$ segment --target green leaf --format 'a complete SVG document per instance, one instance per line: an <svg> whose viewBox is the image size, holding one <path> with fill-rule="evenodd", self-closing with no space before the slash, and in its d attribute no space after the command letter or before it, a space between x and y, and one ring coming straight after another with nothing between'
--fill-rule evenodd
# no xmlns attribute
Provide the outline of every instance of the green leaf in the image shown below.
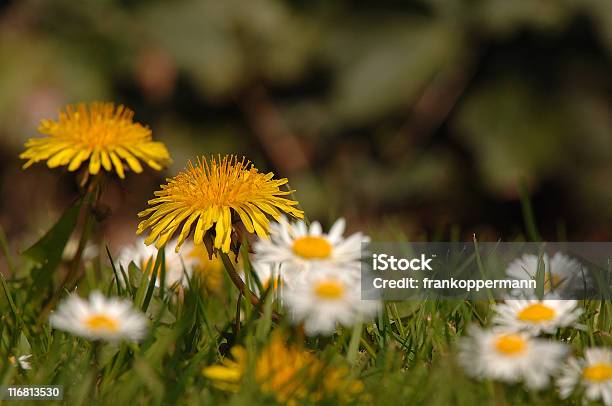
<svg viewBox="0 0 612 406"><path fill-rule="evenodd" d="M266 294L263 309L263 315L259 321L257 325L255 334L256 338L260 343L264 343L272 327L272 315L274 298L274 294ZM275 285L272 282L271 286Z"/></svg>
<svg viewBox="0 0 612 406"><path fill-rule="evenodd" d="M21 323L21 319L18 312L11 293L9 289L5 279L2 273L0 271L0 283L2 287L10 307L16 322L20 324Z"/></svg>
<svg viewBox="0 0 612 406"><path fill-rule="evenodd" d="M146 312L154 292L156 279L157 281L159 277L160 271L165 275L165 247L162 247L162 249L158 250L158 254L156 260L152 273L150 277L148 286L142 307L142 311ZM164 284L166 280L160 279L160 286Z"/></svg>
<svg viewBox="0 0 612 406"><path fill-rule="evenodd" d="M141 307L144 300L149 281L144 274L151 266L147 264L144 270L140 270L140 268L135 265L134 262L131 262L128 269L130 281L135 287L137 286L136 292L134 294L134 302L136 307Z"/></svg>
<svg viewBox="0 0 612 406"><path fill-rule="evenodd" d="M359 345L362 333L362 323L356 323L354 327L352 332L348 350L347 351L347 361L351 364L355 364L358 358Z"/></svg>
<svg viewBox="0 0 612 406"><path fill-rule="evenodd" d="M545 281L546 273L546 265L544 261L544 252L540 252L538 256L538 260L536 273L535 278L537 282L536 289L536 295L538 299L542 300L544 296Z"/></svg>
<svg viewBox="0 0 612 406"><path fill-rule="evenodd" d="M106 252L110 262L115 278L116 285L117 291L118 296L122 296L121 281L120 283L119 275L117 271L116 267L109 249L107 244L106 248ZM125 279L122 279L125 281L126 285L130 283L126 277Z"/></svg>
<svg viewBox="0 0 612 406"><path fill-rule="evenodd" d="M15 274L15 270L13 262L10 253L10 251L7 240L6 235L2 227L0 225L0 248L6 260L7 265L8 269L11 273L13 275Z"/></svg>
<svg viewBox="0 0 612 406"><path fill-rule="evenodd" d="M38 241L24 252L22 255L32 260L38 264L37 273L50 276L60 263L64 249L70 237L76 226L80 210L82 203L82 199L79 199L66 211L55 225Z"/></svg>

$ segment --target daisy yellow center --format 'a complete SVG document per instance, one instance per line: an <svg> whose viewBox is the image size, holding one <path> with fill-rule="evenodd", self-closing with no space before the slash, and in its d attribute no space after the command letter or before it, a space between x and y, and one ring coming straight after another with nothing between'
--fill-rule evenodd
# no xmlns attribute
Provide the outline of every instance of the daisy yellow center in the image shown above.
<svg viewBox="0 0 612 406"><path fill-rule="evenodd" d="M602 382L612 380L612 364L606 363L599 363L589 366L585 367L583 371L583 377L589 381L598 382Z"/></svg>
<svg viewBox="0 0 612 406"><path fill-rule="evenodd" d="M295 254L306 259L326 259L331 255L332 247L330 243L325 239L321 237L311 236L306 236L295 239L293 243L292 249Z"/></svg>
<svg viewBox="0 0 612 406"><path fill-rule="evenodd" d="M514 334L507 334L499 337L495 342L495 347L497 351L505 355L512 356L518 355L524 351L526 347L526 340L522 337L518 335Z"/></svg>
<svg viewBox="0 0 612 406"><path fill-rule="evenodd" d="M344 294L344 288L343 284L337 281L331 280L323 281L317 283L315 287L315 293L317 297L324 299L337 299L341 298Z"/></svg>
<svg viewBox="0 0 612 406"><path fill-rule="evenodd" d="M118 322L114 319L102 314L98 314L88 317L85 321L85 325L90 329L95 331L99 331L103 330L111 332L116 332L119 330L119 326Z"/></svg>
<svg viewBox="0 0 612 406"><path fill-rule="evenodd" d="M526 307L519 312L517 316L519 320L530 323L540 323L552 320L556 317L556 311L552 308L541 303L535 303L537 304L532 304Z"/></svg>

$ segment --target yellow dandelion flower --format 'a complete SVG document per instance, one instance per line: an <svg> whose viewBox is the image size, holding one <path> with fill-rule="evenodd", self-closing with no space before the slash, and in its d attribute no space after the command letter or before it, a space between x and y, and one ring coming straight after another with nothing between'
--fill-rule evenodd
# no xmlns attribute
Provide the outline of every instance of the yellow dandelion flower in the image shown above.
<svg viewBox="0 0 612 406"><path fill-rule="evenodd" d="M152 141L151 129L133 121L134 112L122 105L115 107L113 103L94 102L88 106L81 104L67 106L65 111L60 113L58 121L43 120L37 130L46 137L29 139L25 145L26 149L19 158L28 160L24 165L24 169L40 161L46 161L49 168L68 166L68 171L75 171L88 159L88 172L93 175L98 174L101 168L109 172L115 170L120 178L124 178L126 167L139 174L143 170L140 160L156 170L160 170L171 161L164 143Z"/></svg>
<svg viewBox="0 0 612 406"><path fill-rule="evenodd" d="M139 213L140 218L149 217L138 225L137 235L148 228L152 228L145 244L151 244L156 241L156 247L163 247L182 225L176 248L177 253L190 233L195 222L194 241L196 245L201 245L205 234L214 227L214 246L227 254L230 249L232 225L232 214L236 215L248 232L264 237L268 235L269 217L276 219L284 212L299 218L303 218L303 212L295 207L299 203L284 197L293 191L283 191L279 188L288 182L286 178L273 180L274 173L261 173L243 158L240 162L234 155L208 159L203 158L198 160L195 166L190 161L187 168L162 186L160 191L155 192L156 197L148 202L152 207Z"/></svg>
<svg viewBox="0 0 612 406"><path fill-rule="evenodd" d="M310 392L309 387L321 366L320 362L315 358L313 354L302 349L295 345L291 346L287 345L284 338L281 334L277 333L272 336L269 344L256 361L255 378L263 393L273 394L280 403L291 403L296 400L306 399Z"/></svg>
<svg viewBox="0 0 612 406"><path fill-rule="evenodd" d="M335 399L344 403L348 403L363 395L364 385L360 380L349 377L349 369L342 367L335 367L327 365L312 353L297 345L289 345L281 333L275 333L255 361L254 378L262 393L273 396L279 403L293 405L301 401L319 402L324 399ZM237 392L247 370L248 361L245 349L239 346L231 349L233 360L225 358L220 365L215 365L204 368L203 373L206 377L212 380L214 386L223 390Z"/></svg>
<svg viewBox="0 0 612 406"><path fill-rule="evenodd" d="M324 375L322 382L323 388L313 396L313 401L319 401L326 396L335 398L345 403L352 403L355 399L371 400L368 394L364 394L365 386L362 380L350 378L350 372L348 368L344 367L338 367L332 368L330 367Z"/></svg>
<svg viewBox="0 0 612 406"><path fill-rule="evenodd" d="M245 372L247 363L246 351L243 347L235 346L230 350L233 360L226 358L223 359L221 365L215 365L204 368L203 371L204 376L213 381L213 385L219 389L232 392L237 392L240 387L240 382Z"/></svg>

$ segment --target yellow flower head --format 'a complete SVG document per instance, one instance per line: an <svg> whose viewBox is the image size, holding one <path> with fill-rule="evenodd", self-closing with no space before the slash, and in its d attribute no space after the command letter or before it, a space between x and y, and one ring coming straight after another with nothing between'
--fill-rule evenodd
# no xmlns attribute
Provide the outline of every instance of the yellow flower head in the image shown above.
<svg viewBox="0 0 612 406"><path fill-rule="evenodd" d="M126 166L138 174L143 170L140 160L156 170L160 170L171 161L164 143L152 141L151 129L133 121L133 111L121 105L116 108L113 103L94 102L87 106L85 104L69 105L64 112L60 112L59 121L43 120L37 130L47 137L30 139L25 143L26 150L20 155L20 159L27 159L24 169L37 162L46 160L49 168L68 166L68 171L75 171L88 159L89 173L93 175L99 173L101 167L110 172L114 169L120 178L124 178Z"/></svg>
<svg viewBox="0 0 612 406"><path fill-rule="evenodd" d="M214 227L215 234L214 246L226 253L230 250L232 223L232 214L236 214L248 232L264 237L268 235L269 217L277 219L285 212L299 218L303 218L303 212L295 207L299 202L284 198L293 191L281 191L280 187L288 182L286 178L274 180L273 173L261 173L243 158L240 162L234 155L208 159L203 158L198 160L195 166L190 161L187 169L168 181L167 185L162 185L160 191L155 192L156 197L148 202L152 207L139 213L139 217L149 217L139 224L137 232L139 235L148 228L152 228L145 244L151 244L156 241L156 247L161 248L182 226L176 247L178 253L182 244L189 235L195 222L194 241L196 245L201 245L206 232Z"/></svg>
<svg viewBox="0 0 612 406"><path fill-rule="evenodd" d="M321 369L322 363L310 352L304 350L296 345L288 345L281 333L274 333L271 338L270 343L257 359L255 373L255 378L263 393L273 394L280 404L307 398L310 393L310 388L313 384L313 379Z"/></svg>
<svg viewBox="0 0 612 406"><path fill-rule="evenodd" d="M348 369L341 367L335 367L327 365L312 353L297 345L288 345L283 335L277 332L272 335L268 345L264 348L255 361L254 377L262 393L272 395L280 404L295 404L299 401L307 400L313 402L317 402L323 399L335 399L343 403L348 403L362 395L365 385L359 380L350 378ZM234 360L224 359L221 365L216 365L204 368L203 373L206 377L212 380L215 387L228 391L237 392L240 388L242 380L247 371L248 360L246 352L243 347L233 347L231 353Z"/></svg>
<svg viewBox="0 0 612 406"><path fill-rule="evenodd" d="M203 371L204 376L213 381L213 385L219 389L231 392L237 392L240 388L240 383L245 372L247 364L247 356L246 351L243 347L235 346L230 350L233 360L226 358L223 359L221 365L215 365L204 368Z"/></svg>

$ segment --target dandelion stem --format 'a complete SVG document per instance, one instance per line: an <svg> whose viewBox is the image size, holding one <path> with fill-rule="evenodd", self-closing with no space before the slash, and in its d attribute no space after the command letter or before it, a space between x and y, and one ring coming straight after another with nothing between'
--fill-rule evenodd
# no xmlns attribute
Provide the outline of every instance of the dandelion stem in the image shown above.
<svg viewBox="0 0 612 406"><path fill-rule="evenodd" d="M255 306L259 306L259 299L250 290L238 274L235 269L228 255L224 252L218 251L219 256L220 255L225 268L232 282L240 292L243 295Z"/></svg>
<svg viewBox="0 0 612 406"><path fill-rule="evenodd" d="M238 297L236 309L235 331L235 334L238 335L240 330L240 321L241 309L240 302L242 298L242 293L240 293Z"/></svg>
<svg viewBox="0 0 612 406"><path fill-rule="evenodd" d="M225 268L232 282L244 297L246 297L260 312L264 311L261 308L259 298L249 289L236 271L227 253L220 251L216 251L221 258ZM272 314L272 319L276 321L280 320L280 315L274 312Z"/></svg>

